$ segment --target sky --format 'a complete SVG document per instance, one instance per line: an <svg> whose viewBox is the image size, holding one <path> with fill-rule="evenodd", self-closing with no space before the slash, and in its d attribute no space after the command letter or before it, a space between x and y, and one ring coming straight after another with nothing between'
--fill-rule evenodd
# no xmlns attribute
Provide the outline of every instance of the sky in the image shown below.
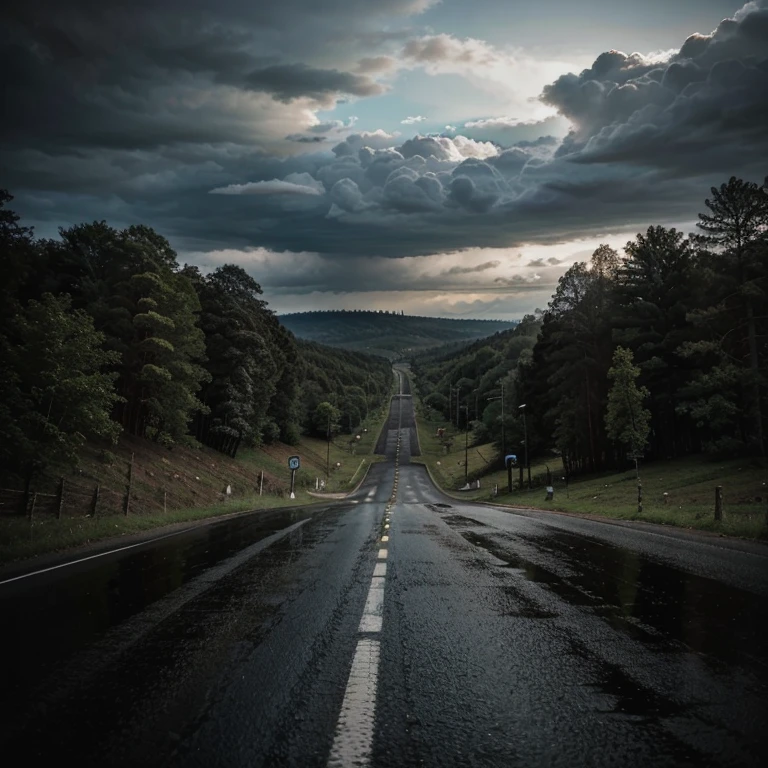
<svg viewBox="0 0 768 768"><path fill-rule="evenodd" d="M58 228L102 219L117 227L146 223L169 239L181 261L209 271L224 263L239 263L261 284L270 307L279 313L326 309L386 309L433 316L514 319L546 305L563 272L605 242L620 250L637 233L657 223L692 232L710 189L733 175L761 183L768 172L768 0L584 0L134 0L26 0L5 13L0 30L0 67L4 108L0 129L0 184L15 196L12 206L41 237L56 237Z"/></svg>

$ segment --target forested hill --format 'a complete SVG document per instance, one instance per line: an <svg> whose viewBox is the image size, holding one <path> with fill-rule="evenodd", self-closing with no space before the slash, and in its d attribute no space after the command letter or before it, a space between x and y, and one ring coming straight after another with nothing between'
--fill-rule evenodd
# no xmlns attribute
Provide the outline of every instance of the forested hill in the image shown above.
<svg viewBox="0 0 768 768"><path fill-rule="evenodd" d="M196 441L234 457L239 447L272 442L296 443L302 433L323 435L356 429L369 411L381 405L392 386L392 370L386 359L299 341L279 323L263 298L260 285L239 266L228 264L204 275L195 267L179 264L170 243L148 226L135 225L119 231L102 221L62 229L58 240L37 239L8 206L13 197L0 189L0 481L29 478L60 462L74 462L86 439L109 445L123 434L144 438L168 447Z"/></svg>
<svg viewBox="0 0 768 768"><path fill-rule="evenodd" d="M476 340L515 327L515 322L495 320L440 318L415 316L390 312L356 310L350 311L306 312L279 316L280 322L298 337L333 346L383 355L391 359L416 350L429 348L449 342Z"/></svg>
<svg viewBox="0 0 768 768"><path fill-rule="evenodd" d="M574 263L563 275L547 308L540 316L524 318L513 334L504 334L464 350L439 351L413 356L412 367L423 403L455 421L457 410L463 427L466 407L483 439L493 439L498 447L517 450L527 440L531 457L561 456L567 472L622 468L633 458L662 459L703 452L718 456L766 455L768 436L768 188L733 178L712 190L699 215L698 231L690 235L662 226L652 226L626 244L621 254L604 244L596 248L589 262Z"/></svg>

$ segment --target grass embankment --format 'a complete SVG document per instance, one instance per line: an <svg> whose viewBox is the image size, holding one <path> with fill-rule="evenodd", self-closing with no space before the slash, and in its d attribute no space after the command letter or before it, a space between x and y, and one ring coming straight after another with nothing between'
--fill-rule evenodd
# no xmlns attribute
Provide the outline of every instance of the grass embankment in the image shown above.
<svg viewBox="0 0 768 768"><path fill-rule="evenodd" d="M507 493L507 471L487 471L495 455L492 444L468 447L468 476L473 480L480 476L480 490L458 491L464 485L465 469L464 463L465 449L464 434L431 413L429 419L419 405L416 416L423 456L412 460L427 465L435 481L449 494L468 500L497 502L501 504L601 516L623 520L636 520L752 538L768 538L768 465L763 461L752 459L717 460L706 456L695 456L640 465L643 494L643 512L639 514L637 508L637 484L634 466L623 472L607 473L574 479L566 486L560 461L554 456L549 465L553 475L554 499L547 502L543 483L548 466L540 461L532 462L531 473L535 488L518 490L519 470L513 469L514 491ZM714 520L715 489L719 484L723 490L723 520ZM448 450L437 436L437 428L444 428L450 445ZM498 495L494 495L494 485L498 485Z"/></svg>
<svg viewBox="0 0 768 768"><path fill-rule="evenodd" d="M321 501L313 495L317 484L326 479L327 458L331 467L324 492L332 494L351 491L363 478L369 466L380 459L373 454L377 437L388 415L388 403L362 423L358 442L353 435L335 436L329 447L324 439L303 438L297 446L278 444L239 451L236 460L199 445L193 447L177 446L172 451L145 440L124 437L117 446L106 449L88 444L82 452L78 468L56 472L33 487L39 493L31 520L22 516L0 515L0 563L91 544L108 538L245 511L303 505ZM289 499L290 478L288 456L300 455L302 468L296 473L295 499ZM60 520L56 518L60 477L64 477L64 503ZM124 504L132 458L133 462L129 513L124 515ZM19 495L0 491L0 504L15 505ZM96 501L96 485L100 490Z"/></svg>

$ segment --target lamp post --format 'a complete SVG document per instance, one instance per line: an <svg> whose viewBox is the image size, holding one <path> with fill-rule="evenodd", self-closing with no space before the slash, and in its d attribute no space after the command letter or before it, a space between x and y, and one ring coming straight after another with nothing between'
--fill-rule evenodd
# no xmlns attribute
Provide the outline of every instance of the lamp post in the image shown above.
<svg viewBox="0 0 768 768"><path fill-rule="evenodd" d="M528 476L528 487L530 491L531 485L530 469L528 455L527 423L526 420L526 404L521 404L518 409L522 411L524 430L524 457L525 467L527 468Z"/></svg>
<svg viewBox="0 0 768 768"><path fill-rule="evenodd" d="M465 405L461 407L465 410L465 486L469 486L468 479L468 421L469 406Z"/></svg>
<svg viewBox="0 0 768 768"><path fill-rule="evenodd" d="M326 486L329 482L330 470L330 445L331 423L331 414L329 410L327 433L327 447L326 470Z"/></svg>

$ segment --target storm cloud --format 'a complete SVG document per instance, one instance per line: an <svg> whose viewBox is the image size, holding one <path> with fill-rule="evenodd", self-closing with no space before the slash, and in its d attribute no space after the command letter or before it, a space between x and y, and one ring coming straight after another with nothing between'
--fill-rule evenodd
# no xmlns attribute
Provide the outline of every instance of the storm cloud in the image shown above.
<svg viewBox="0 0 768 768"><path fill-rule="evenodd" d="M119 226L143 221L168 236L182 254L235 253L305 254L284 259L294 267L287 288L320 291L375 280L379 285L453 288L469 276L496 290L540 291L554 283L560 256L535 258L511 274L497 274L511 259L491 257L492 249L512 249L528 243L555 243L659 223L694 220L710 187L734 175L761 180L768 170L754 164L768 153L768 4L752 1L709 33L693 32L675 50L655 55L607 50L582 71L562 74L544 88L539 105L550 117L525 120L509 114L454 120L442 134L427 131L428 104L395 110L394 125L402 134L331 112L338 104L389 98L397 68L439 73L467 67L479 88L491 87L478 74L502 66L511 56L479 40L415 32L406 25L437 4L431 0L382 0L368 5L352 0L286 0L280 3L192 0L114 2L30 0L17 5L0 33L0 73L7 105L0 129L3 182L17 198L16 207L44 235L82 220L105 218ZM403 266L414 259L473 248L490 249L481 261L438 266L417 274ZM382 275L395 258L399 271L385 281ZM564 139L552 136L563 123L570 127ZM382 32L383 19L404 21ZM257 263L274 269L280 255Z"/></svg>

